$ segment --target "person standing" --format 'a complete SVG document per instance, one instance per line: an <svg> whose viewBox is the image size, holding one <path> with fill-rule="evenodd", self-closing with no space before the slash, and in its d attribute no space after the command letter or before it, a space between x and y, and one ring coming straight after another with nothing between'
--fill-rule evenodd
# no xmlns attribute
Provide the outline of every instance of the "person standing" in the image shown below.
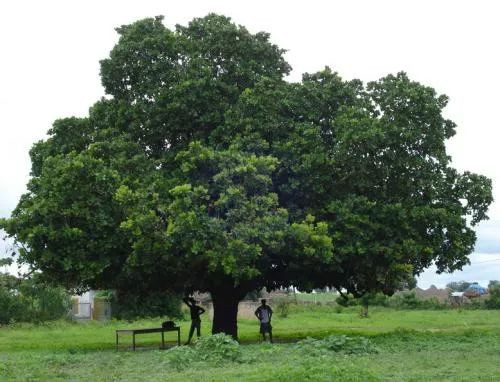
<svg viewBox="0 0 500 382"><path fill-rule="evenodd" d="M258 307L255 312L256 317L260 320L260 332L262 335L264 342L266 339L266 333L270 333L269 334L270 343L273 343L272 332L271 319L273 312L270 306L266 305L266 300L262 298L261 302L261 306Z"/></svg>
<svg viewBox="0 0 500 382"><path fill-rule="evenodd" d="M191 321L191 325L189 333L188 341L187 341L186 345L190 344L195 328L197 333L197 337L199 338L201 334L201 322L200 315L204 313L205 309L197 305L195 300L191 297L187 297L183 299L183 300L186 305L190 308Z"/></svg>

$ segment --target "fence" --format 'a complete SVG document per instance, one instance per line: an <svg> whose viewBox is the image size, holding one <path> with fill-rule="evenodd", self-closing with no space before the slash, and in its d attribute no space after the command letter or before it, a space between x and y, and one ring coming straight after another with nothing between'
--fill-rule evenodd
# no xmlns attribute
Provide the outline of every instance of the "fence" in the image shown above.
<svg viewBox="0 0 500 382"><path fill-rule="evenodd" d="M92 319L92 308L91 303L80 303L74 300L72 306L72 308L71 313L73 318L78 320L81 319Z"/></svg>

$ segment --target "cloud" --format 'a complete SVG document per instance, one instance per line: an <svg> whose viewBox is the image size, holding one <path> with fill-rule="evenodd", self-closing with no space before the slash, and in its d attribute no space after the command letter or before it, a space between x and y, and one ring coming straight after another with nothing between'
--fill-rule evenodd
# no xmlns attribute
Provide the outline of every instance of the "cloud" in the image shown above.
<svg viewBox="0 0 500 382"><path fill-rule="evenodd" d="M431 284L441 288L446 286L449 282L465 280L471 282L478 282L481 286L486 286L490 280L500 280L500 252L496 253L473 253L470 257L471 265L464 267L462 271L456 271L452 273L436 274L436 267L432 266L420 275L417 281L418 286L422 288L427 289Z"/></svg>
<svg viewBox="0 0 500 382"><path fill-rule="evenodd" d="M7 218L11 216L12 212L16 207L18 203L20 198L26 191L26 187L18 178L17 182L8 182L6 179L0 180L0 218Z"/></svg>
<svg viewBox="0 0 500 382"><path fill-rule="evenodd" d="M491 254L500 253L500 237L498 234L500 231L500 220L491 220L480 223L476 231L477 235L477 241L476 245L475 252L485 254Z"/></svg>
<svg viewBox="0 0 500 382"><path fill-rule="evenodd" d="M440 274L436 274L436 267L432 266L420 275L418 279L418 286L422 288L427 288L432 284L438 287L444 287L448 282L465 280L470 282L475 281L479 283L483 286L486 286L490 280L500 280L500 235L497 234L500 232L500 219L493 219L487 221L481 222L476 229L477 236L477 240L474 253L470 257L471 264L463 268L463 270L451 273Z"/></svg>

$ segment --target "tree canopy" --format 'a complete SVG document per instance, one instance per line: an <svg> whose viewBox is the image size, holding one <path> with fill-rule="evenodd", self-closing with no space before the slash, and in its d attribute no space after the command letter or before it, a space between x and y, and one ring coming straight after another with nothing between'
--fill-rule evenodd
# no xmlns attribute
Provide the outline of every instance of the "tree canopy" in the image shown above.
<svg viewBox="0 0 500 382"><path fill-rule="evenodd" d="M472 283L467 281L453 281L455 282L451 282L446 285L447 288L454 292L464 292L469 288Z"/></svg>
<svg viewBox="0 0 500 382"><path fill-rule="evenodd" d="M283 57L284 50L271 43L267 33L252 33L223 16L212 14L171 30L164 26L161 17L150 18L117 28L120 38L107 59L101 60L101 77L107 96L93 104L86 118L66 118L55 121L47 139L36 143L31 150L32 172L27 191L10 217L0 224L21 245L20 260L73 288L116 288L121 290L190 292L194 290L211 292L215 309L213 331L236 335L236 306L247 292L266 286L270 289L294 285L305 290L329 286L360 296L367 292L382 291L388 295L435 262L439 272L456 270L467 264L477 238L472 227L485 218L491 199L491 180L483 176L453 169L444 142L455 134L455 124L441 115L448 99L431 88L410 80L404 72L365 84L358 80L345 81L328 67L318 73L304 74L301 82L293 83L284 80L291 69Z"/></svg>

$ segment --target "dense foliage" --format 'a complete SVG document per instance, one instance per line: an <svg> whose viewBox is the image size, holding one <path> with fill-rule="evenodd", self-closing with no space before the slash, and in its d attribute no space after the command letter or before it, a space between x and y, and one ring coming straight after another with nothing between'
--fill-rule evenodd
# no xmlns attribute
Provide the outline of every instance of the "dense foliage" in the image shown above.
<svg viewBox="0 0 500 382"><path fill-rule="evenodd" d="M212 14L171 30L165 27L160 16L117 28L121 39L101 65L102 83L108 96L93 104L87 117L56 120L47 138L32 147L32 178L11 218L2 221L0 225L21 244L20 259L70 287L113 288L136 293L210 291L215 306L213 331L236 335L237 302L254 289L293 286L308 290L328 285L358 296L373 290L390 294L434 262L439 272L459 269L467 263L476 239L472 226L485 219L491 196L491 181L484 176L452 169L444 142L455 134L455 124L441 115L448 98L408 78L404 72L365 84L358 80L345 81L329 69L305 75L299 84L283 81L291 69L282 56L284 51L270 42L268 33L253 34L222 16Z"/></svg>
<svg viewBox="0 0 500 382"><path fill-rule="evenodd" d="M500 282L497 280L492 280L489 284L488 289L489 293L489 297L485 302L485 304L486 308L491 309L500 309Z"/></svg>
<svg viewBox="0 0 500 382"><path fill-rule="evenodd" d="M446 285L447 288L454 292L463 292L467 290L470 286L473 283L466 281L460 281L456 282L451 282Z"/></svg>
<svg viewBox="0 0 500 382"><path fill-rule="evenodd" d="M63 288L44 284L35 274L32 278L20 279L12 275L0 273L0 325L10 324L16 322L31 322L38 323L61 318L67 316L70 308L70 301L69 296Z"/></svg>
<svg viewBox="0 0 500 382"><path fill-rule="evenodd" d="M335 302L340 306L344 307L355 306L363 306L366 310L370 306L378 306L389 307L397 309L412 310L412 309L425 310L429 309L433 310L450 309L454 307L448 300L442 301L435 297L432 297L424 299L418 297L414 291L405 291L392 295L394 296L388 296L381 293L368 293L359 298L355 298L351 295L347 295L347 299L343 297L338 297ZM473 306L473 308L478 308L480 307Z"/></svg>
<svg viewBox="0 0 500 382"><path fill-rule="evenodd" d="M113 318L130 320L147 317L161 317L178 318L182 317L181 306L181 299L176 295L163 292L152 292L145 295L140 295L125 291L114 293L109 296Z"/></svg>

